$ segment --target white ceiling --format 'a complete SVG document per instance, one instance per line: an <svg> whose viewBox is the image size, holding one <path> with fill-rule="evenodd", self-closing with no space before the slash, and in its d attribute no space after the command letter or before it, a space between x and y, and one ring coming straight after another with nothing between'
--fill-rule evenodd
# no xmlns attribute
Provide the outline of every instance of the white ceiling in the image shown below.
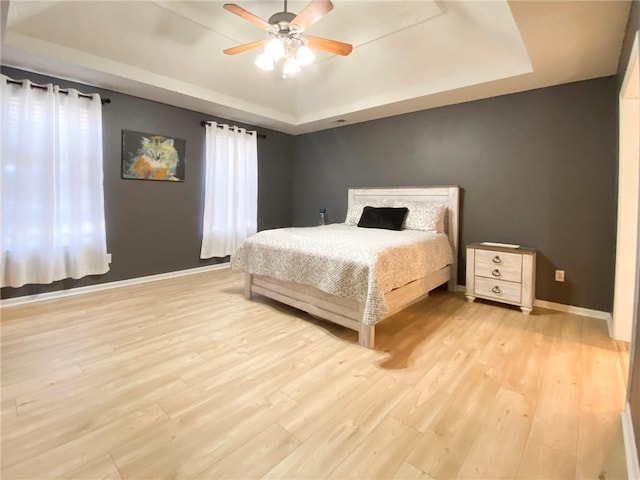
<svg viewBox="0 0 640 480"><path fill-rule="evenodd" d="M220 1L39 1L9 0L7 15L3 15L2 56L3 64L73 80L243 122L297 134L429 108L542 87L615 74L630 6L628 1L424 1L379 1L333 0L336 8L308 29L309 34L354 44L353 52L348 58L319 53L316 61L295 76L284 79L276 72L262 72L252 64L260 51L256 50L229 57L221 52L225 48L267 37L265 32L224 10ZM283 2L236 0L237 4L266 20L271 14L282 10ZM291 0L288 11L299 12L308 2Z"/></svg>

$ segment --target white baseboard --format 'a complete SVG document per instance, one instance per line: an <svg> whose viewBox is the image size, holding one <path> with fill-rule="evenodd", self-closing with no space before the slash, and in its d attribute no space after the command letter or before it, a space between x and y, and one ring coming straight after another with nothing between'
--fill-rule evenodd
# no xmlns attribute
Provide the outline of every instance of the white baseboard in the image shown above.
<svg viewBox="0 0 640 480"><path fill-rule="evenodd" d="M640 480L640 465L639 461L636 441L634 433L629 403L627 403L625 409L621 415L625 452L628 480Z"/></svg>
<svg viewBox="0 0 640 480"><path fill-rule="evenodd" d="M565 312L578 315L587 316L607 321L610 326L612 319L612 314L609 312L595 310L574 306L536 299L534 302L534 306Z"/></svg>
<svg viewBox="0 0 640 480"><path fill-rule="evenodd" d="M609 312L595 310L569 305L536 299L534 302L534 307L539 307L563 312L605 320L608 324L609 336L612 337L612 314ZM466 287L462 285L458 285L457 290L461 292L466 292Z"/></svg>
<svg viewBox="0 0 640 480"><path fill-rule="evenodd" d="M157 281L161 280L206 272L230 267L229 262L218 264L159 274L106 283L68 289L57 291L0 300L0 307L6 307L54 299L94 292L126 286Z"/></svg>

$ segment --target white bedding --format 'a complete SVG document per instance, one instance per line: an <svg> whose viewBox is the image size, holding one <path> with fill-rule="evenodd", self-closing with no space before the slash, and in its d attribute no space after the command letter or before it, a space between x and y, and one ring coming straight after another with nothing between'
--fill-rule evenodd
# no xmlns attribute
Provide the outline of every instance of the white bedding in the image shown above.
<svg viewBox="0 0 640 480"><path fill-rule="evenodd" d="M383 318L388 309L383 295L453 263L452 250L446 235L441 233L408 230L396 231L362 228L344 224L332 224L327 226L276 229L259 232L243 242L231 257L231 268L252 274L265 275L278 279L312 286L332 295L354 298L364 304L363 322L372 326Z"/></svg>

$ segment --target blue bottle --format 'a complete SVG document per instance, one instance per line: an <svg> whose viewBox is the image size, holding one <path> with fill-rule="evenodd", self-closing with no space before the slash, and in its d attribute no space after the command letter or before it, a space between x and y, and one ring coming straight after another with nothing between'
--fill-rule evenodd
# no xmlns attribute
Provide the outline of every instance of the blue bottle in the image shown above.
<svg viewBox="0 0 640 480"><path fill-rule="evenodd" d="M326 209L320 209L319 212L319 225L325 225L326 223Z"/></svg>

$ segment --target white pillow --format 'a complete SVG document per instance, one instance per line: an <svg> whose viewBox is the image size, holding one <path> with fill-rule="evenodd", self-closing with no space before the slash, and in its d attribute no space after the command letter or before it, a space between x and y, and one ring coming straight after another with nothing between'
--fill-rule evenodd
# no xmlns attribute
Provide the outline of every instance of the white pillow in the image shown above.
<svg viewBox="0 0 640 480"><path fill-rule="evenodd" d="M355 201L348 206L347 212L345 220L345 224L352 225L357 225L362 215L363 210L365 206L380 207L392 206L390 201L384 200L370 200L368 201Z"/></svg>
<svg viewBox="0 0 640 480"><path fill-rule="evenodd" d="M393 207L407 207L409 210L405 221L404 228L410 230L429 231L433 231L441 233L445 233L445 214L448 208L444 205L437 205L420 202L404 201L395 201Z"/></svg>

